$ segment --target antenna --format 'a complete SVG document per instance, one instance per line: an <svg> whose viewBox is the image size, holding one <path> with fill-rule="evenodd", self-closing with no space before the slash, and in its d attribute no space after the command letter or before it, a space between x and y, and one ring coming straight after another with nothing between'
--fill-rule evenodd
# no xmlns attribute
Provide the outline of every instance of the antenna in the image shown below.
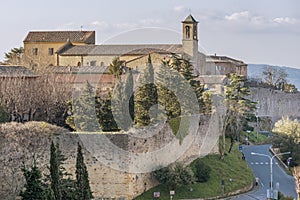
<svg viewBox="0 0 300 200"><path fill-rule="evenodd" d="M80 26L80 31L84 30L83 29L83 25Z"/></svg>
<svg viewBox="0 0 300 200"><path fill-rule="evenodd" d="M191 14L191 9L189 7L188 12L189 10L189 14Z"/></svg>

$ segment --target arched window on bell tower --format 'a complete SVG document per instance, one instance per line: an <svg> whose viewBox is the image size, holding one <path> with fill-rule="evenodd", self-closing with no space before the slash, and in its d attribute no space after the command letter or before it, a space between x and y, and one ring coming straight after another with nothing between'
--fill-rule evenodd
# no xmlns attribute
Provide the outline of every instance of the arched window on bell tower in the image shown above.
<svg viewBox="0 0 300 200"><path fill-rule="evenodd" d="M186 39L190 39L190 26L186 25L188 26L185 26L185 33Z"/></svg>

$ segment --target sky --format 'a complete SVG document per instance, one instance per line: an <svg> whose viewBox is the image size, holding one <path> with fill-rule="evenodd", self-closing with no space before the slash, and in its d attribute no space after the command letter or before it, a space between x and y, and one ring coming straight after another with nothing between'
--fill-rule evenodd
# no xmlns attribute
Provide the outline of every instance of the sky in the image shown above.
<svg viewBox="0 0 300 200"><path fill-rule="evenodd" d="M199 50L208 55L215 54L229 56L236 59L242 60L247 63L267 64L300 68L300 0L153 0L149 1L137 0L87 0L83 1L73 0L53 0L49 1L39 0L13 0L11 1L2 1L0 5L1 14L0 23L0 60L4 60L4 53L15 47L23 46L23 41L29 31L46 30L96 30L96 44L104 44L119 43L123 44L132 43L181 43L181 23L190 12L199 23L198 28Z"/></svg>

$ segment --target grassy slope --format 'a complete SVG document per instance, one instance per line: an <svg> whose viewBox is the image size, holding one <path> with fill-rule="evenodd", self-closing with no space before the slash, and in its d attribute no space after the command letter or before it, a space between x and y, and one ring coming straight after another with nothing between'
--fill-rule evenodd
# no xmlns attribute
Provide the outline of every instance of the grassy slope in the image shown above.
<svg viewBox="0 0 300 200"><path fill-rule="evenodd" d="M247 166L246 162L241 159L241 154L238 150L238 144L235 145L231 153L226 155L225 159L223 161L219 160L220 155L211 155L201 158L204 162L210 166L212 170L211 173L211 177L209 181L205 183L198 183L190 185L180 187L176 189L174 199L202 198L206 198L211 197L218 196L222 194L222 190L221 181L223 178L225 181L225 193L237 190L249 184L253 181L253 175L251 169ZM136 198L136 200L148 200L153 198L153 192L160 192L162 196L158 199L165 200L170 200L169 189L164 185L160 185L153 188ZM232 180L230 183L230 178ZM229 141L226 142L229 144ZM192 188L192 191L189 190Z"/></svg>

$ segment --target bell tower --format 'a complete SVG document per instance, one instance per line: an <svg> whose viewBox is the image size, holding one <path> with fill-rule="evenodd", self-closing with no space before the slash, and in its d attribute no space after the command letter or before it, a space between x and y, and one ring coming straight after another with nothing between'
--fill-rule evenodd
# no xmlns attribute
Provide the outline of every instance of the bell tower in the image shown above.
<svg viewBox="0 0 300 200"><path fill-rule="evenodd" d="M194 71L196 74L198 70L197 69L199 64L198 59L198 30L197 25L198 27L198 22L194 19L192 15L190 15L192 14L188 15L184 21L182 21L182 30L183 32L182 37L183 35L182 41L182 45L184 54L190 59L194 67Z"/></svg>

